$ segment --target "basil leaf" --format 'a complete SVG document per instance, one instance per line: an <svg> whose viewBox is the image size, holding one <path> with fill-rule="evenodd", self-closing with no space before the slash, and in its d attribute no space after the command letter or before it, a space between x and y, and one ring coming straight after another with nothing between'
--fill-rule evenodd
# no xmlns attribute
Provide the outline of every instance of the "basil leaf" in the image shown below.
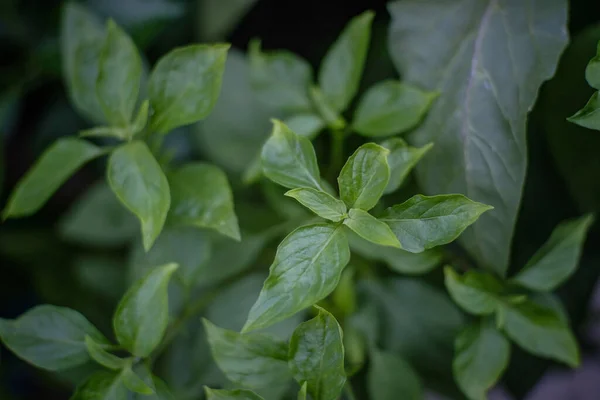
<svg viewBox="0 0 600 400"><path fill-rule="evenodd" d="M303 113L301 114L297 114L285 119L283 122L288 128L297 134L311 140L318 136L318 135L325 127L325 121L320 116L313 113Z"/></svg>
<svg viewBox="0 0 600 400"><path fill-rule="evenodd" d="M345 225L364 239L379 245L401 248L401 246L398 240L388 225L374 217L364 210L356 209L350 209L348 216L343 223Z"/></svg>
<svg viewBox="0 0 600 400"><path fill-rule="evenodd" d="M131 365L127 365L123 370L122 375L122 381L126 388L135 393L146 395L151 395L155 393L154 389L151 387L141 378L132 369Z"/></svg>
<svg viewBox="0 0 600 400"><path fill-rule="evenodd" d="M308 89L313 79L312 69L309 63L300 57L287 51L274 51L267 53L261 52L261 41L253 40L249 46L250 78L253 90L257 93L257 98L271 108L285 112L311 111L312 107L308 93Z"/></svg>
<svg viewBox="0 0 600 400"><path fill-rule="evenodd" d="M508 336L517 344L525 350L535 355L551 358L565 363L572 367L579 366L580 358L577 342L570 329L567 321L563 319L559 313L552 309L541 306L531 301L521 303L508 305L500 308L498 317L499 323Z"/></svg>
<svg viewBox="0 0 600 400"><path fill-rule="evenodd" d="M86 334L102 345L108 345L108 341L83 315L71 309L47 305L41 305L29 310L18 318L14 320L0 319L0 338L6 347L23 360L40 368L52 371L64 370L85 364L90 359L85 344Z"/></svg>
<svg viewBox="0 0 600 400"><path fill-rule="evenodd" d="M582 109L572 116L568 118L567 117L568 121L589 129L600 130L600 92L595 92L590 99L583 109Z"/></svg>
<svg viewBox="0 0 600 400"><path fill-rule="evenodd" d="M336 111L344 111L358 90L369 46L371 24L375 14L371 11L366 11L350 21L336 41L330 48L322 61L319 72L318 81L323 93Z"/></svg>
<svg viewBox="0 0 600 400"><path fill-rule="evenodd" d="M390 173L387 157L389 150L373 143L368 143L359 147L347 161L339 174L338 181L341 199L346 203L349 208L358 208L367 211L374 207L381 197L389 181Z"/></svg>
<svg viewBox="0 0 600 400"><path fill-rule="evenodd" d="M168 321L168 304L167 289L170 277L177 268L177 264L167 264L153 270L142 279L138 280L125 294L119 304L113 317L113 325L116 337L123 346L133 354L139 357L147 357L160 342L166 329Z"/></svg>
<svg viewBox="0 0 600 400"><path fill-rule="evenodd" d="M231 381L244 387L256 389L280 385L291 378L290 374L287 368L287 343L278 340L268 335L262 334L242 334L217 327L204 318L204 325L213 356L218 366Z"/></svg>
<svg viewBox="0 0 600 400"><path fill-rule="evenodd" d="M427 193L461 193L472 199L495 207L495 212L487 214L459 240L478 265L502 275L507 270L515 224L522 194L527 164L526 128L528 114L535 102L541 84L553 75L560 56L568 42L567 16L568 1L564 0L550 0L543 3L527 0L514 3L506 0L464 0L461 4L462 13L457 10L457 2L409 0L391 2L388 6L391 18L388 46L393 61L404 80L427 90L441 92L424 121L410 138L417 147L434 141L435 146L416 168L419 186ZM437 29L420 22L425 21L444 21L444 29Z"/></svg>
<svg viewBox="0 0 600 400"><path fill-rule="evenodd" d="M411 400L418 400L423 399L423 388L419 377L410 364L397 355L376 350L371 353L371 362L367 377L368 387L370 398L374 400L396 400L401 393L402 399Z"/></svg>
<svg viewBox="0 0 600 400"><path fill-rule="evenodd" d="M319 169L314 148L308 139L297 135L281 122L277 120L273 120L273 130L270 137L262 148L261 157L263 172L269 179L278 184L287 188L292 189L300 187L309 187L322 190Z"/></svg>
<svg viewBox="0 0 600 400"><path fill-rule="evenodd" d="M319 312L316 317L299 325L294 332L290 340L288 360L289 367L295 379L302 384L306 382L308 392L314 400L334 400L338 398L346 381L346 377L344 369L344 348L342 342L342 330L335 318L324 309L317 307Z"/></svg>
<svg viewBox="0 0 600 400"><path fill-rule="evenodd" d="M211 112L219 95L227 52L230 46L226 44L219 44L215 45L191 45L173 50L159 60L149 76L148 91L150 102L154 111L150 123L151 129L159 133L166 133L177 127L190 124L203 119Z"/></svg>
<svg viewBox="0 0 600 400"><path fill-rule="evenodd" d="M146 251L150 249L163 228L171 202L169 184L162 170L147 146L143 142L134 141L118 147L109 158L107 170L107 177L110 187L120 201L133 213L137 216L141 223L143 244Z"/></svg>
<svg viewBox="0 0 600 400"><path fill-rule="evenodd" d="M222 389L218 390L205 387L206 396L207 400L264 400L262 397L249 390L244 389L240 389L226 390Z"/></svg>
<svg viewBox="0 0 600 400"><path fill-rule="evenodd" d="M343 130L346 126L346 122L339 112L335 110L333 105L329 103L329 102L319 87L311 86L309 93L314 106L317 112L328 127L332 130Z"/></svg>
<svg viewBox="0 0 600 400"><path fill-rule="evenodd" d="M530 289L538 291L552 291L568 278L575 271L580 257L587 233L594 220L592 214L580 218L563 222L556 227L548 240L534 255L525 266L512 280L517 283Z"/></svg>
<svg viewBox="0 0 600 400"><path fill-rule="evenodd" d="M496 384L508 365L510 354L510 345L507 339L489 323L483 322L471 325L465 328L455 340L455 357L453 363L453 373L459 386L469 399L478 400L487 398L486 392Z"/></svg>
<svg viewBox="0 0 600 400"><path fill-rule="evenodd" d="M492 209L490 206L475 202L462 195L448 195L430 196L416 195L401 204L388 208L379 219L388 224L399 240L403 249L412 252L418 252L453 241L470 225L474 223L482 213Z"/></svg>
<svg viewBox="0 0 600 400"><path fill-rule="evenodd" d="M107 24L107 34L100 54L96 87L97 96L107 121L112 125L124 127L129 125L137 101L142 73L142 60L132 39L111 19Z"/></svg>
<svg viewBox="0 0 600 400"><path fill-rule="evenodd" d="M488 273L473 271L469 271L461 276L456 273L449 265L444 268L446 287L451 297L461 308L470 313L477 315L483 315L490 314L496 311L501 304L500 296L503 291L503 284L496 278L492 275Z"/></svg>
<svg viewBox="0 0 600 400"><path fill-rule="evenodd" d="M343 269L349 261L350 255L348 243L343 229L331 225L317 224L300 227L288 235L278 247L274 262L271 266L269 276L266 280L257 300L250 311L248 318L241 332L245 332L267 327L290 316L314 304L329 295L336 287Z"/></svg>
<svg viewBox="0 0 600 400"><path fill-rule="evenodd" d="M600 41L598 44L596 56L591 59L586 68L585 75L586 79L590 86L594 87L596 89L600 90Z"/></svg>
<svg viewBox="0 0 600 400"><path fill-rule="evenodd" d="M173 223L185 225L192 225L197 227L214 229L218 232L235 240L241 240L237 217L235 213L231 188L224 172L220 169L212 165L201 163L190 163L176 170L168 176L172 199L169 217Z"/></svg>
<svg viewBox="0 0 600 400"><path fill-rule="evenodd" d="M347 210L346 205L340 200L323 191L318 190L311 188L297 188L289 191L285 193L285 196L291 197L297 200L301 204L312 211L317 215L321 217L335 222L339 222L345 217Z"/></svg>
<svg viewBox="0 0 600 400"><path fill-rule="evenodd" d="M372 137L388 136L403 133L412 129L419 124L438 94L434 92L426 92L412 85L392 80L385 80L374 85L362 96L355 112L352 126L355 131L363 136Z"/></svg>
<svg viewBox="0 0 600 400"><path fill-rule="evenodd" d="M13 191L3 212L3 218L28 216L39 210L54 193L65 181L86 163L103 154L102 149L86 141L75 138L64 138L56 141L48 148L26 174L18 183Z"/></svg>
<svg viewBox="0 0 600 400"><path fill-rule="evenodd" d="M390 178L388 184L384 190L384 194L388 194L397 190L404 182L408 175L421 159L433 146L432 142L419 148L408 146L404 140L399 138L392 138L381 143L381 145L391 151L387 157L388 164L390 169Z"/></svg>
<svg viewBox="0 0 600 400"><path fill-rule="evenodd" d="M135 394L132 396L134 400L175 400L175 397L171 393L167 385L163 381L156 377L152 377L152 383L155 389L155 393L148 395L137 395Z"/></svg>
<svg viewBox="0 0 600 400"><path fill-rule="evenodd" d="M306 400L307 398L307 382L304 382L301 387L300 391L298 393L297 400Z"/></svg>
<svg viewBox="0 0 600 400"><path fill-rule="evenodd" d="M99 364L109 369L116 370L120 370L124 368L127 364L128 360L118 357L110 353L103 348L102 344L98 343L92 338L88 334L85 337L85 345L89 354L91 358Z"/></svg>
<svg viewBox="0 0 600 400"><path fill-rule="evenodd" d="M128 396L127 388L123 385L122 376L120 373L101 371L94 374L82 385L78 387L75 393L70 400L127 400Z"/></svg>

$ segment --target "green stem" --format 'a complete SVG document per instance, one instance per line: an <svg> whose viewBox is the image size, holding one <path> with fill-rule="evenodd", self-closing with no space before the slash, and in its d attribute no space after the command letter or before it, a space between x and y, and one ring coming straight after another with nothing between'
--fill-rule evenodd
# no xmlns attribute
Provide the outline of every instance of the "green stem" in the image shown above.
<svg viewBox="0 0 600 400"><path fill-rule="evenodd" d="M331 136L332 140L331 144L330 155L329 178L330 182L335 183L336 178L343 165L344 147L344 143L345 135L343 130L331 130Z"/></svg>

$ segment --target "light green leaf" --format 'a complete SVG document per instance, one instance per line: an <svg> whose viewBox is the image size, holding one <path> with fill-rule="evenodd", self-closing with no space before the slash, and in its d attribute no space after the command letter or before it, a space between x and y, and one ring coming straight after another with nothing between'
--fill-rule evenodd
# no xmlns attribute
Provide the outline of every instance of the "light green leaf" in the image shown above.
<svg viewBox="0 0 600 400"><path fill-rule="evenodd" d="M6 347L23 360L40 368L52 371L64 370L85 364L90 359L85 344L85 338L87 334L100 344L109 344L106 339L83 315L71 309L47 305L42 305L31 309L15 320L0 319L0 338Z"/></svg>
<svg viewBox="0 0 600 400"><path fill-rule="evenodd" d="M388 225L372 216L367 212L363 210L353 208L349 210L348 217L344 220L343 224L347 226L353 231L364 239L379 245L400 248L402 248L397 238Z"/></svg>
<svg viewBox="0 0 600 400"><path fill-rule="evenodd" d="M552 291L568 278L575 270L579 261L587 232L595 219L591 214L583 217L563 222L556 227L548 240L534 255L520 272L514 277L513 281L532 290L541 291Z"/></svg>
<svg viewBox="0 0 600 400"><path fill-rule="evenodd" d="M468 271L461 276L456 273L449 265L444 268L446 287L451 297L461 308L470 313L477 315L483 315L490 314L496 311L501 304L501 300L500 296L504 289L502 283L495 277L489 273L474 271Z"/></svg>
<svg viewBox="0 0 600 400"><path fill-rule="evenodd" d="M366 11L350 21L338 38L328 51L321 63L318 79L319 84L325 96L337 111L344 111L358 90L369 46L371 24L375 14L371 11Z"/></svg>
<svg viewBox="0 0 600 400"><path fill-rule="evenodd" d="M400 395L403 400L419 400L423 399L423 388L419 377L410 364L400 357L394 354L382 352L376 350L371 353L371 362L367 378L369 394L372 400L396 400Z"/></svg>
<svg viewBox="0 0 600 400"><path fill-rule="evenodd" d="M280 121L273 119L273 130L271 136L264 145L262 149L261 157L263 172L269 179L287 188L292 189L303 187L311 187L316 189L323 190L321 184L320 174L315 152L313 147L309 140L296 134L292 131Z"/></svg>
<svg viewBox="0 0 600 400"><path fill-rule="evenodd" d="M404 0L388 3L391 20L388 44L393 61L405 81L427 90L441 93L422 123L410 137L412 143L418 146L433 142L435 146L416 168L419 186L427 193L461 193L472 199L495 207L495 212L486 214L459 240L477 264L502 275L506 272L515 225L524 183L527 163L526 127L528 114L535 102L541 84L553 75L559 58L568 43L568 0L548 0L541 3L535 0L462 0L458 1L426 0ZM442 28L421 21L444 21Z"/></svg>
<svg viewBox="0 0 600 400"><path fill-rule="evenodd" d="M325 121L320 116L313 113L304 113L300 114L297 114L285 119L283 122L288 128L297 134L311 140L315 138L325 127Z"/></svg>
<svg viewBox="0 0 600 400"><path fill-rule="evenodd" d="M141 394L146 395L151 395L155 393L154 389L151 387L141 378L133 370L131 364L129 364L123 369L122 374L122 380L124 385L132 392Z"/></svg>
<svg viewBox="0 0 600 400"><path fill-rule="evenodd" d="M586 68L585 74L587 82L593 87L600 90L600 41L597 47L597 52L596 56L591 59Z"/></svg>
<svg viewBox="0 0 600 400"><path fill-rule="evenodd" d="M342 342L342 330L335 318L324 309L317 307L319 312L316 317L299 325L294 332L290 340L288 360L289 367L295 379L302 384L306 382L308 392L314 400L334 400L338 398L346 381L346 377L344 369L344 348Z"/></svg>
<svg viewBox="0 0 600 400"><path fill-rule="evenodd" d="M307 382L304 382L301 387L300 391L298 393L297 400L306 400L307 398Z"/></svg>
<svg viewBox="0 0 600 400"><path fill-rule="evenodd" d="M167 289L170 277L177 268L177 264L168 264L154 269L146 276L138 281L129 289L120 302L113 317L113 325L116 337L123 346L133 354L139 357L147 357L160 342L168 324L168 304Z"/></svg>
<svg viewBox="0 0 600 400"><path fill-rule="evenodd" d="M513 341L525 350L537 356L551 358L565 363L572 367L578 366L580 362L580 356L577 342L570 329L567 321L555 310L541 306L531 301L527 301L508 305L499 309L498 321L502 328Z"/></svg>
<svg viewBox="0 0 600 400"><path fill-rule="evenodd" d="M78 387L75 393L70 400L127 400L128 394L127 388L124 386L121 373L101 371L94 374L82 385Z"/></svg>
<svg viewBox="0 0 600 400"><path fill-rule="evenodd" d="M419 148L408 146L404 140L400 138L391 138L381 143L382 146L390 150L387 159L390 170L390 179L383 194L388 194L397 190L404 182L408 175L421 159L433 146L432 142Z"/></svg>
<svg viewBox="0 0 600 400"><path fill-rule="evenodd" d="M191 225L202 228L210 228L236 240L241 240L237 217L235 213L231 188L224 172L220 169L212 165L201 163L190 163L178 169L168 176L172 198L169 219L176 224Z"/></svg>
<svg viewBox="0 0 600 400"><path fill-rule="evenodd" d="M18 183L13 191L3 212L3 218L28 216L39 210L59 187L72 175L86 163L103 154L102 149L84 140L73 138L64 138L56 141L44 152L34 165Z"/></svg>
<svg viewBox="0 0 600 400"><path fill-rule="evenodd" d="M285 193L285 196L291 197L297 200L301 204L312 211L317 215L321 217L335 222L339 222L345 217L347 210L346 205L340 200L323 191L310 188L297 188L289 191Z"/></svg>
<svg viewBox="0 0 600 400"><path fill-rule="evenodd" d="M313 79L312 69L309 63L300 57L288 51L273 51L268 53L262 52L260 40L253 40L249 46L250 77L253 90L257 93L257 98L271 108L285 112L299 112L310 111L312 107L308 92L309 87Z"/></svg>
<svg viewBox="0 0 600 400"><path fill-rule="evenodd" d="M232 382L241 386L256 389L280 385L291 378L290 374L287 368L287 343L264 334L243 334L220 328L205 319L204 325L213 356L218 366Z"/></svg>
<svg viewBox="0 0 600 400"><path fill-rule="evenodd" d="M122 140L128 139L131 135L129 127L121 128L123 127L105 126L100 126L98 127L94 127L89 129L83 130L79 132L79 136L84 138L91 137L109 137L116 138Z"/></svg>
<svg viewBox="0 0 600 400"><path fill-rule="evenodd" d="M343 269L349 261L350 255L348 243L343 229L331 225L321 224L302 226L292 232L282 241L277 250L274 261L270 268L270 273L257 300L250 311L248 318L242 332L246 332L267 327L292 315L299 311L308 307L323 299L333 291L337 285Z"/></svg>
<svg viewBox="0 0 600 400"><path fill-rule="evenodd" d="M417 126L421 121L438 94L434 92L426 92L412 85L393 80L386 80L372 86L362 97L354 114L352 126L355 131L363 136L372 137L388 136L403 133Z"/></svg>
<svg viewBox="0 0 600 400"><path fill-rule="evenodd" d="M117 148L110 156L107 169L107 178L111 188L121 202L133 213L138 217L141 223L142 238L145 250L149 250L163 228L171 202L169 184L160 166L146 145L140 141L134 141Z"/></svg>
<svg viewBox="0 0 600 400"><path fill-rule="evenodd" d="M223 390L225 389L218 390L205 387L206 396L207 400L264 400L262 397L249 390L243 389Z"/></svg>
<svg viewBox="0 0 600 400"><path fill-rule="evenodd" d="M125 127L129 125L137 101L142 73L142 60L132 39L111 19L107 24L107 34L100 54L96 84L96 93L106 119L111 125Z"/></svg>
<svg viewBox="0 0 600 400"><path fill-rule="evenodd" d="M507 339L489 323L484 321L468 326L460 333L455 342L455 357L453 363L453 371L456 382L469 399L476 400L485 400L487 391L497 383L508 365L510 354L510 345Z"/></svg>
<svg viewBox="0 0 600 400"><path fill-rule="evenodd" d="M600 130L600 92L595 92L590 99L583 109L580 110L575 114L567 119L567 120L576 124L589 129Z"/></svg>
<svg viewBox="0 0 600 400"><path fill-rule="evenodd" d="M381 197L389 181L390 171L387 161L389 150L373 143L368 143L361 146L352 154L343 167L337 180L339 187L341 199L346 203L349 208L358 208L367 211L374 207Z"/></svg>
<svg viewBox="0 0 600 400"><path fill-rule="evenodd" d="M137 114L133 122L130 126L131 137L143 131L147 124L148 120L150 103L149 100L144 100L140 106Z"/></svg>
<svg viewBox="0 0 600 400"><path fill-rule="evenodd" d="M430 196L416 195L401 204L388 208L379 219L388 224L399 240L403 249L412 252L418 252L453 241L470 225L474 223L482 213L493 208L471 200L462 195L448 195Z"/></svg>
<svg viewBox="0 0 600 400"><path fill-rule="evenodd" d="M109 369L114 370L121 370L128 364L128 360L118 357L112 354L105 350L102 344L96 342L93 338L86 334L85 339L85 345L89 354L91 358L99 364Z"/></svg>
<svg viewBox="0 0 600 400"><path fill-rule="evenodd" d="M217 100L220 90L227 52L230 46L226 44L219 44L215 45L191 45L173 50L159 60L150 75L148 86L148 91L150 102L154 111L150 123L151 129L160 133L166 133L177 127L194 123L206 117L211 111Z"/></svg>

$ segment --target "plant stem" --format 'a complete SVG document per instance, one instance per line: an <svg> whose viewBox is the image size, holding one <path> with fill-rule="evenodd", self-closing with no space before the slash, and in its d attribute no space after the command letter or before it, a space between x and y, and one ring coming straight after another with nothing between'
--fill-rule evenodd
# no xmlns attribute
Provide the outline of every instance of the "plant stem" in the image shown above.
<svg viewBox="0 0 600 400"><path fill-rule="evenodd" d="M331 130L331 136L332 140L331 144L330 153L329 180L334 183L338 173L342 167L343 162L344 148L344 141L345 135L343 130Z"/></svg>

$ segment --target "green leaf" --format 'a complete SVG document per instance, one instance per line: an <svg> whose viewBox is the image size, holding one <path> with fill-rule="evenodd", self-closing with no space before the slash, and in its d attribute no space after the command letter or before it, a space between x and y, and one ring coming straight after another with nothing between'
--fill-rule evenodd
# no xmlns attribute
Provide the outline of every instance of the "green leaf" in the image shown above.
<svg viewBox="0 0 600 400"><path fill-rule="evenodd" d="M52 371L64 370L85 364L90 359L85 344L85 338L87 334L100 344L109 344L105 337L82 315L76 311L66 308L47 305L42 305L31 309L15 320L0 319L0 338L6 347L20 358L37 367Z"/></svg>
<svg viewBox="0 0 600 400"><path fill-rule="evenodd" d="M96 92L107 121L112 125L123 127L129 125L137 101L142 73L142 60L132 39L111 19L107 24L107 34L100 54L96 84Z"/></svg>
<svg viewBox="0 0 600 400"><path fill-rule="evenodd" d="M133 400L175 400L175 397L171 393L167 385L163 381L156 377L152 377L152 383L155 389L154 393L150 395L133 395Z"/></svg>
<svg viewBox="0 0 600 400"><path fill-rule="evenodd" d="M591 214L580 218L563 222L556 227L548 240L534 255L520 272L514 277L513 281L532 290L539 291L552 291L573 274L579 261L587 232L595 219Z"/></svg>
<svg viewBox="0 0 600 400"><path fill-rule="evenodd" d="M298 135L305 137L310 140L314 139L325 127L325 121L320 116L313 113L303 113L301 114L297 114L285 119L283 122L287 127Z"/></svg>
<svg viewBox="0 0 600 400"><path fill-rule="evenodd" d="M64 79L71 99L76 109L85 116L97 124L105 121L103 111L96 93L96 83L98 75L98 67L106 34L104 28L98 19L83 7L73 2L69 2L64 6L61 21L61 48Z"/></svg>
<svg viewBox="0 0 600 400"><path fill-rule="evenodd" d="M403 249L412 252L418 252L453 241L470 225L474 223L482 213L492 209L490 206L475 202L462 195L448 195L430 196L416 195L401 204L388 208L379 219L388 224L399 240Z"/></svg>
<svg viewBox="0 0 600 400"><path fill-rule="evenodd" d="M91 358L99 364L109 369L114 370L121 370L128 364L128 360L118 357L112 354L105 350L102 344L96 342L93 338L86 334L85 339L85 345L89 354Z"/></svg>
<svg viewBox="0 0 600 400"><path fill-rule="evenodd" d="M339 112L335 110L333 105L329 103L329 102L319 87L311 86L309 93L314 106L320 117L331 130L343 130L346 126L346 122Z"/></svg>
<svg viewBox="0 0 600 400"><path fill-rule="evenodd" d="M133 213L137 216L141 223L142 238L145 250L149 250L163 228L171 202L169 184L160 166L146 145L139 141L134 141L118 147L110 156L107 169L107 178L111 188L121 202Z"/></svg>
<svg viewBox="0 0 600 400"><path fill-rule="evenodd" d="M218 390L205 387L206 396L207 400L264 400L262 397L249 390L243 389L223 390L225 389Z"/></svg>
<svg viewBox="0 0 600 400"><path fill-rule="evenodd" d="M532 0L513 2L502 0L462 0L459 10L456 2L437 0L405 0L388 3L391 20L388 44L393 61L405 81L427 90L441 93L422 123L410 137L413 144L419 146L432 142L436 145L417 167L418 185L427 193L460 193L472 199L495 207L495 212L486 214L459 241L478 265L504 275L508 266L513 234L523 188L527 164L526 128L528 115L534 104L541 84L553 75L560 56L568 42L568 0L549 0L542 3ZM443 28L422 23L422 21L444 21Z"/></svg>
<svg viewBox="0 0 600 400"><path fill-rule="evenodd" d="M191 225L202 228L210 228L237 241L241 240L237 217L235 213L231 188L224 172L220 169L212 165L201 163L190 163L178 169L169 175L169 184L172 198L169 217L172 222L183 225Z"/></svg>
<svg viewBox="0 0 600 400"><path fill-rule="evenodd" d="M590 99L583 109L580 110L575 114L567 119L567 120L576 124L589 129L600 130L600 92L595 92Z"/></svg>
<svg viewBox="0 0 600 400"><path fill-rule="evenodd" d="M369 46L371 24L375 14L371 11L366 11L350 21L338 38L328 51L321 63L318 79L319 84L325 96L337 111L344 111L358 90Z"/></svg>
<svg viewBox="0 0 600 400"><path fill-rule="evenodd" d="M141 394L146 395L151 395L155 393L154 389L151 387L141 378L133 370L131 364L129 364L123 369L122 376L122 380L124 385L132 392Z"/></svg>
<svg viewBox="0 0 600 400"><path fill-rule="evenodd" d="M126 128L109 126L100 126L84 130L79 132L79 136L84 138L91 137L103 137L116 138L122 140L127 140L131 135L131 131L127 126Z"/></svg>
<svg viewBox="0 0 600 400"><path fill-rule="evenodd" d="M307 382L304 382L301 387L300 391L298 393L297 400L306 400L307 398Z"/></svg>
<svg viewBox="0 0 600 400"><path fill-rule="evenodd" d="M173 50L159 60L150 75L148 86L148 91L150 102L154 111L150 123L151 129L159 133L166 133L177 127L190 124L203 119L211 112L219 95L227 53L230 46L226 44L204 45L191 45Z"/></svg>
<svg viewBox="0 0 600 400"><path fill-rule="evenodd" d="M133 354L139 357L147 357L160 342L168 324L168 304L167 289L170 277L177 268L177 264L168 264L154 269L146 276L135 283L126 293L120 302L113 317L113 325L116 337L123 346Z"/></svg>
<svg viewBox="0 0 600 400"><path fill-rule="evenodd" d="M451 297L461 308L470 313L477 315L483 315L490 314L496 311L501 304L501 300L500 296L504 289L502 283L495 277L489 273L474 271L468 271L461 276L456 273L449 265L444 268L446 287Z"/></svg>
<svg viewBox="0 0 600 400"><path fill-rule="evenodd" d="M313 147L309 140L296 134L280 121L273 119L273 130L271 136L264 145L262 149L261 157L263 172L269 179L278 184L287 188L292 189L302 187L306 187L323 190L321 185L320 174L315 152Z"/></svg>
<svg viewBox="0 0 600 400"><path fill-rule="evenodd" d="M369 137L377 137L388 136L403 133L412 129L419 124L430 107L433 101L439 94L434 92L426 92L412 85L393 80L386 80L372 86L362 97L355 112L352 127L359 134Z"/></svg>
<svg viewBox="0 0 600 400"><path fill-rule="evenodd" d="M388 194L397 190L404 182L408 175L421 159L433 147L433 143L429 143L419 148L408 146L404 140L399 138L391 138L381 143L382 146L390 150L387 159L390 170L390 179L383 194Z"/></svg>
<svg viewBox="0 0 600 400"><path fill-rule="evenodd" d="M368 374L368 388L371 400L396 400L401 393L402 399L411 400L419 400L423 399L423 388L419 377L410 364L400 357L394 354L382 352L377 350L372 352L371 357L371 362Z"/></svg>
<svg viewBox="0 0 600 400"><path fill-rule="evenodd" d="M295 379L302 384L306 382L308 392L314 400L334 400L338 398L346 381L346 377L344 369L344 348L342 342L342 330L335 318L324 309L317 307L319 312L316 317L299 325L294 332L290 340L288 360L289 367Z"/></svg>
<svg viewBox="0 0 600 400"><path fill-rule="evenodd" d="M551 358L565 363L572 367L579 366L580 358L577 342L570 329L567 321L555 310L541 306L531 301L526 301L521 303L507 305L499 309L498 320L506 334L517 344L525 350L537 356Z"/></svg>
<svg viewBox="0 0 600 400"><path fill-rule="evenodd" d="M280 385L291 378L290 374L287 368L287 343L264 334L243 334L220 328L205 319L203 321L213 356L218 366L232 382L241 386L256 389Z"/></svg>
<svg viewBox="0 0 600 400"><path fill-rule="evenodd" d="M257 93L257 98L271 108L285 112L296 112L311 111L312 105L308 93L309 87L313 79L312 69L309 63L300 57L288 51L273 51L268 53L262 52L260 40L253 40L249 46L250 78L253 90Z"/></svg>
<svg viewBox="0 0 600 400"><path fill-rule="evenodd" d="M598 44L596 56L591 59L586 68L585 75L586 79L590 86L594 87L596 89L600 90L600 41Z"/></svg>
<svg viewBox="0 0 600 400"><path fill-rule="evenodd" d="M379 245L400 248L402 248L397 238L388 225L372 216L367 212L363 210L353 208L349 211L348 216L343 223L345 225L364 239Z"/></svg>
<svg viewBox="0 0 600 400"><path fill-rule="evenodd" d="M482 400L487 399L486 392L497 383L508 365L510 354L510 344L506 338L490 324L482 322L468 326L460 333L455 342L455 357L453 363L453 371L456 382L469 399L476 400Z"/></svg>
<svg viewBox="0 0 600 400"><path fill-rule="evenodd" d="M336 287L343 269L349 261L350 255L348 243L343 229L331 225L321 224L300 227L288 235L278 247L274 262L271 266L269 276L266 280L257 300L250 311L248 318L242 332L246 332L267 327L290 316L314 304L329 295Z"/></svg>
<svg viewBox="0 0 600 400"><path fill-rule="evenodd" d="M86 163L103 154L103 150L84 140L73 138L64 138L56 141L46 150L34 165L18 183L13 191L3 212L3 218L28 216L39 210L59 187L72 175Z"/></svg>
<svg viewBox="0 0 600 400"><path fill-rule="evenodd" d="M143 131L147 124L148 120L150 103L149 100L144 100L140 106L137 114L132 124L130 125L129 129L131 133L131 137L132 137L139 133Z"/></svg>
<svg viewBox="0 0 600 400"><path fill-rule="evenodd" d="M352 154L343 167L337 180L339 187L341 199L346 203L349 208L358 208L367 211L374 207L381 197L388 183L390 175L390 170L387 161L389 150L373 143L368 143L361 146Z"/></svg>
<svg viewBox="0 0 600 400"><path fill-rule="evenodd" d="M127 400L128 392L122 381L122 375L118 373L102 371L94 374L82 385L78 387L75 393L70 400Z"/></svg>
<svg viewBox="0 0 600 400"><path fill-rule="evenodd" d="M340 200L323 191L310 188L297 188L289 191L285 193L285 196L291 197L297 200L301 204L312 211L317 215L321 217L335 222L339 222L345 217L347 210L346 205Z"/></svg>

